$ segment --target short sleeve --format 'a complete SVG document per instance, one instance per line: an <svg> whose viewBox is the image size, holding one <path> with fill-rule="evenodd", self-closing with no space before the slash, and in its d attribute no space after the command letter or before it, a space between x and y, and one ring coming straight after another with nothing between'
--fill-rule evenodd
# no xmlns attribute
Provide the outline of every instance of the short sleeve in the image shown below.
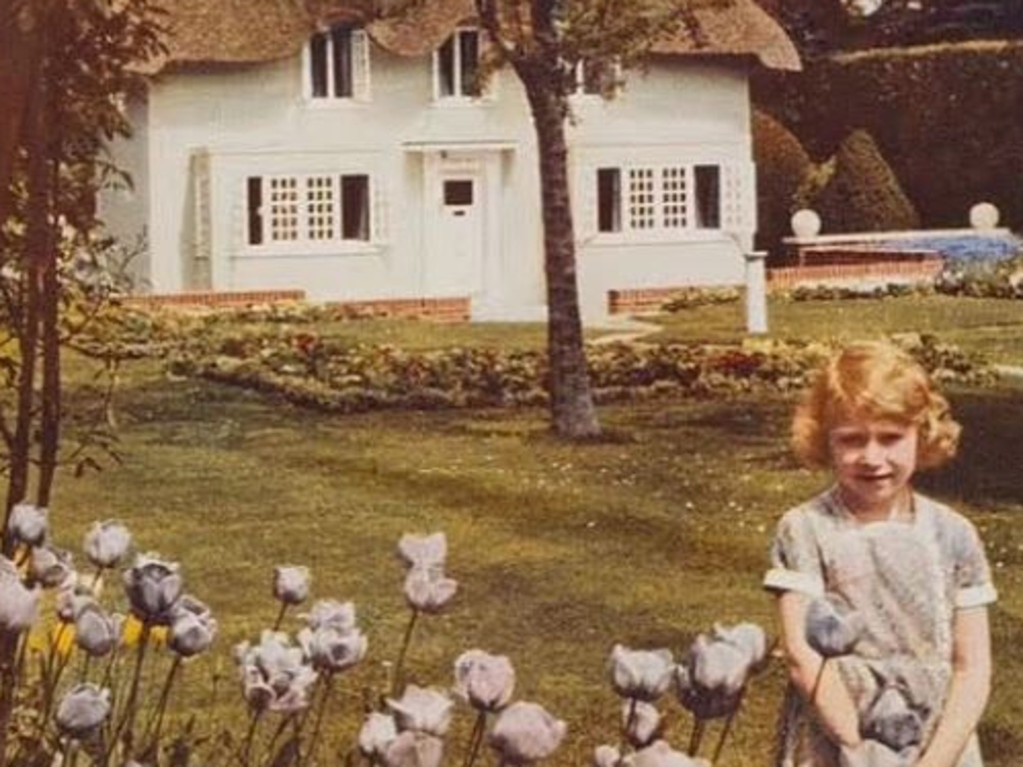
<svg viewBox="0 0 1023 767"><path fill-rule="evenodd" d="M997 593L992 581L990 569L982 543L975 527L966 519L958 517L959 524L955 525L951 533L950 548L952 556L954 595L955 608L963 609L991 604L997 600Z"/></svg>
<svg viewBox="0 0 1023 767"><path fill-rule="evenodd" d="M764 577L763 586L771 591L796 591L815 597L824 594L824 583L815 531L809 514L803 509L796 509L787 513L779 523L771 550L771 566Z"/></svg>

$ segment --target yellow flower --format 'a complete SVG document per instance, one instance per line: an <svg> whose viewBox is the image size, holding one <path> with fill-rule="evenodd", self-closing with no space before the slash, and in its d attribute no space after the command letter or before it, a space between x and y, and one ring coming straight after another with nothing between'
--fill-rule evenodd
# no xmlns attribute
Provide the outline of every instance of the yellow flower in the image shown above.
<svg viewBox="0 0 1023 767"><path fill-rule="evenodd" d="M122 642L125 647L134 647L138 645L142 636L143 624L134 614L130 614L124 622L122 634ZM155 626L150 628L148 641L152 647L159 648L166 645L168 629L163 626Z"/></svg>

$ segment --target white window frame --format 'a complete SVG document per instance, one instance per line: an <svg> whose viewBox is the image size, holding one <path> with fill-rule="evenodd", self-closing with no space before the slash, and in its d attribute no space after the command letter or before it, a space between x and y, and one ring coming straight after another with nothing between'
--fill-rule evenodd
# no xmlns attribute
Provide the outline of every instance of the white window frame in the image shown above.
<svg viewBox="0 0 1023 767"><path fill-rule="evenodd" d="M604 100L604 89L599 88L595 90L587 88L588 83L586 70L589 60L582 58L576 62L574 70L575 86L572 96L582 99ZM621 90L623 79L623 71L620 60L616 59L609 63L610 71L606 75L613 78L610 96L616 94Z"/></svg>
<svg viewBox="0 0 1023 767"><path fill-rule="evenodd" d="M319 31L304 44L302 61L303 97L310 106L325 107L369 102L371 98L370 59L370 41L365 29L350 24L339 24ZM350 36L347 53L352 82L351 93L342 95L336 93L335 71L333 66L335 41L334 32L338 30L347 30ZM323 64L326 94L322 95L315 95L314 78L314 43L315 39L323 39Z"/></svg>
<svg viewBox="0 0 1023 767"><path fill-rule="evenodd" d="M477 104L481 102L493 100L495 94L490 82L482 87L479 93L473 93L469 90L472 84L463 81L463 47L460 41L463 35L470 34L476 36L476 59L474 71L478 73L481 65L485 43L485 36L483 30L477 27L463 26L455 29L451 35L432 53L433 96L435 104ZM450 79L452 83L452 94L443 93L443 84L445 79L442 75L442 51L447 44L451 44L451 68Z"/></svg>
<svg viewBox="0 0 1023 767"><path fill-rule="evenodd" d="M627 241L678 240L720 235L726 228L726 216L724 195L725 165L713 162L691 162L687 163L640 163L628 165L610 163L601 165L594 170L591 182L595 197L592 228L600 241ZM716 168L716 205L711 224L701 223L697 189L698 168ZM608 194L613 195L611 200L601 199Z"/></svg>
<svg viewBox="0 0 1023 767"><path fill-rule="evenodd" d="M318 172L253 174L246 176L243 192L244 239L246 251L253 254L262 254L326 252L364 252L375 249L380 243L380 212L373 175L363 171L329 171ZM364 179L365 189L359 212L366 218L364 225L344 220L344 188L346 179ZM346 227L365 228L365 236L345 237ZM258 201L253 199L258 193Z"/></svg>

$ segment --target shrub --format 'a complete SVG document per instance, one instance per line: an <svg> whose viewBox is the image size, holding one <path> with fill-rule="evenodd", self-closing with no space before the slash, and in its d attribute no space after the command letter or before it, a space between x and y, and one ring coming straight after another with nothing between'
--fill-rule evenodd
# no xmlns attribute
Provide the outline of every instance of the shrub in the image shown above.
<svg viewBox="0 0 1023 767"><path fill-rule="evenodd" d="M998 206L1008 227L1023 228L1023 197L1019 193L1019 178L1023 177L1023 122L1018 119L1020 101L1023 96L1023 43L1016 41L988 41L888 49L836 56L809 62L804 72L786 75L762 70L754 75L754 99L761 107L785 116L785 124L798 135L812 157L828 156L848 132L860 126L869 131L882 146L904 188L917 207L925 226L932 228L963 226L970 206L984 199Z"/></svg>
<svg viewBox="0 0 1023 767"><path fill-rule="evenodd" d="M797 208L796 197L812 165L810 158L797 138L782 123L763 111L755 110L752 123L754 160L757 166L758 194L757 208L758 222L758 247L771 251L776 250L782 239L790 233L790 216Z"/></svg>
<svg viewBox="0 0 1023 767"><path fill-rule="evenodd" d="M919 229L919 218L912 204L903 191L896 176L885 160L870 134L862 130L851 132L836 152L834 173L815 201L814 206L822 219L826 232L858 232Z"/></svg>

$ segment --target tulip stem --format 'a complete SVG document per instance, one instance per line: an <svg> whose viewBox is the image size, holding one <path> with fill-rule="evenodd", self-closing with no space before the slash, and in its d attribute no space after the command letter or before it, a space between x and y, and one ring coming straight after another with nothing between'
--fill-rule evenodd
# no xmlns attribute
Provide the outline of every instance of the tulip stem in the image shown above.
<svg viewBox="0 0 1023 767"><path fill-rule="evenodd" d="M471 734L469 744L465 761L463 763L463 767L471 767L474 763L478 755L479 749L482 743L486 725L487 711L481 710L478 714Z"/></svg>
<svg viewBox="0 0 1023 767"><path fill-rule="evenodd" d="M695 716L688 748L688 756L695 757L698 752L704 736L706 728L706 720L699 716Z"/></svg>
<svg viewBox="0 0 1023 767"><path fill-rule="evenodd" d="M721 733L712 756L711 763L712 765L717 763L734 722L739 712L745 692L745 688L739 692L736 704L734 708L728 715L726 719Z"/></svg>
<svg viewBox="0 0 1023 767"><path fill-rule="evenodd" d="M172 686L182 662L181 655L175 655L159 697L156 710L151 717L146 729L146 741L150 742L147 751L154 753L159 741L165 714L169 700Z"/></svg>
<svg viewBox="0 0 1023 767"><path fill-rule="evenodd" d="M255 733L262 716L262 710L253 710L250 715L250 723L243 744L243 748L240 757L241 763L244 767L248 767L252 744L254 739Z"/></svg>
<svg viewBox="0 0 1023 767"><path fill-rule="evenodd" d="M277 759L274 755L273 751L279 739L289 725L297 723L297 719L295 713L288 713L281 721L270 740L265 752L268 761L264 763L276 763Z"/></svg>
<svg viewBox="0 0 1023 767"><path fill-rule="evenodd" d="M407 652L410 645L417 620L420 611L412 607L410 620L407 625L399 655L393 670L393 677L391 687L391 693L393 697L398 697L401 691L403 686L404 664Z"/></svg>
<svg viewBox="0 0 1023 767"><path fill-rule="evenodd" d="M621 732L620 745L620 754L625 754L629 741L629 734L634 723L638 705L638 699L634 697L630 697L629 712Z"/></svg>
<svg viewBox="0 0 1023 767"><path fill-rule="evenodd" d="M826 656L822 661L815 678L810 694L810 705L816 705L816 699L822 680L825 669L828 659Z"/></svg>
<svg viewBox="0 0 1023 767"><path fill-rule="evenodd" d="M278 631L282 623L289 606L287 602L282 602L281 608L279 610L275 621L272 629L274 632Z"/></svg>
<svg viewBox="0 0 1023 767"><path fill-rule="evenodd" d="M309 758L312 764L316 764L316 754L318 749L321 727L329 700L333 689L334 674L328 673L324 680L324 689L319 704L313 726L313 731L310 742ZM300 757L297 764L301 767L302 761ZM305 721L303 718L303 725Z"/></svg>
<svg viewBox="0 0 1023 767"><path fill-rule="evenodd" d="M116 742L123 737L123 741L126 753L130 753L134 737L135 718L137 713L137 701L142 672L146 651L149 641L151 627L149 621L143 621L140 633L134 671L120 722L113 734L112 742L110 746L112 751Z"/></svg>

